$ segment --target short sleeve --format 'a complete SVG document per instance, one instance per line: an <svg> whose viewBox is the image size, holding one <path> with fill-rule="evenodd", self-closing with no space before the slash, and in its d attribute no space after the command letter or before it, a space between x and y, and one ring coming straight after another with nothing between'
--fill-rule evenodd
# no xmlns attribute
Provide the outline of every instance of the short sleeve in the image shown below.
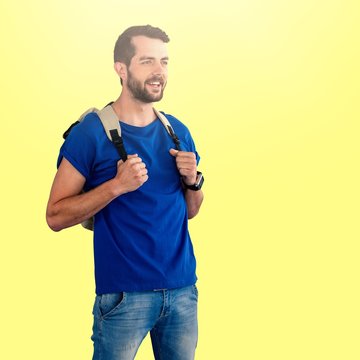
<svg viewBox="0 0 360 360"><path fill-rule="evenodd" d="M191 152L194 152L196 156L197 164L198 165L200 161L200 156L197 151L196 148L195 144L191 135L189 131L187 133L186 139L187 145Z"/></svg>
<svg viewBox="0 0 360 360"><path fill-rule="evenodd" d="M77 125L73 128L63 144L60 151L57 163L58 168L64 156L88 181L90 176L93 166L95 158L96 148L95 139L92 139L91 134L86 127L87 127L89 120L85 118L81 123Z"/></svg>

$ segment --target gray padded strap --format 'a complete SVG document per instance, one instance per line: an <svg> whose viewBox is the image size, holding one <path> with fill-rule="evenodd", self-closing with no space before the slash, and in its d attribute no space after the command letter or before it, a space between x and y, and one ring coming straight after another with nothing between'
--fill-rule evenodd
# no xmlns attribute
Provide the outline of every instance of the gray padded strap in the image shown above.
<svg viewBox="0 0 360 360"><path fill-rule="evenodd" d="M180 141L176 134L175 133L170 123L166 117L165 115L153 108L153 110L160 120L168 133L172 139L174 143L176 150L182 150L181 147Z"/></svg>
<svg viewBox="0 0 360 360"><path fill-rule="evenodd" d="M162 123L169 134L171 137L172 135L169 129L169 128L173 129L172 128L167 118L159 111L154 108L153 109L153 110Z"/></svg>
<svg viewBox="0 0 360 360"><path fill-rule="evenodd" d="M119 135L121 138L121 129L118 117L115 112L111 105L107 105L107 106L100 110L96 108L91 108L86 111L80 116L79 121L81 121L88 113L94 112L98 115L102 123L105 130L106 134L110 141L112 141L112 138L110 134L110 130L117 129ZM166 116L159 111L153 107L154 114L155 113L162 123L169 135L172 136L170 130L172 127Z"/></svg>
<svg viewBox="0 0 360 360"><path fill-rule="evenodd" d="M93 112L98 112L98 109L94 107L93 107L91 108L90 108L83 113L79 118L78 121L81 122L86 115Z"/></svg>
<svg viewBox="0 0 360 360"><path fill-rule="evenodd" d="M111 138L110 130L114 130L115 129L117 130L120 137L121 137L121 130L119 120L114 110L111 105L108 105L101 110L95 109L95 111L98 115L102 123L106 133L107 137L112 141L112 136Z"/></svg>

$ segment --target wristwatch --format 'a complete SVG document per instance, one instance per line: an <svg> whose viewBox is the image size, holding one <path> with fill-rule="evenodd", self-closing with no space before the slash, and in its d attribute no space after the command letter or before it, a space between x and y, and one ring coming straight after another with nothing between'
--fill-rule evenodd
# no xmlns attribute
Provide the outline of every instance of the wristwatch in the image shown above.
<svg viewBox="0 0 360 360"><path fill-rule="evenodd" d="M196 191L200 190L204 182L204 177L202 173L198 171L197 174L197 176L195 184L191 185L188 185L182 180L183 187L186 189L193 190L191 191Z"/></svg>

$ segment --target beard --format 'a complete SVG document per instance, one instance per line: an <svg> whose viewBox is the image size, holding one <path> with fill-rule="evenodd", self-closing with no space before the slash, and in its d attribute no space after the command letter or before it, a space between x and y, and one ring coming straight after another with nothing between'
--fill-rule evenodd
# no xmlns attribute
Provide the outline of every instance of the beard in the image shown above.
<svg viewBox="0 0 360 360"><path fill-rule="evenodd" d="M134 98L144 103L150 103L159 101L162 99L164 90L166 85L162 77L154 76L145 81L145 83L143 84L133 76L131 72L128 69L128 76L127 87L131 92ZM155 82L160 82L161 89L160 92L154 94L150 92L146 89L146 83Z"/></svg>

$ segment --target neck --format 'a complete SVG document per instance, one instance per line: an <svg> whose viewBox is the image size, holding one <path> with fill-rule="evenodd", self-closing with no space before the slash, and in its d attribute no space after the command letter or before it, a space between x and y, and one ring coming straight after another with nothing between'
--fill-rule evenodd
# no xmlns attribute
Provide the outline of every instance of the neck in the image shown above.
<svg viewBox="0 0 360 360"><path fill-rule="evenodd" d="M153 107L153 103L144 103L137 100L132 97L128 96L122 92L118 99L112 104L112 106L119 119L123 122L134 126L143 127L148 125L156 119L156 115L154 114Z"/></svg>

